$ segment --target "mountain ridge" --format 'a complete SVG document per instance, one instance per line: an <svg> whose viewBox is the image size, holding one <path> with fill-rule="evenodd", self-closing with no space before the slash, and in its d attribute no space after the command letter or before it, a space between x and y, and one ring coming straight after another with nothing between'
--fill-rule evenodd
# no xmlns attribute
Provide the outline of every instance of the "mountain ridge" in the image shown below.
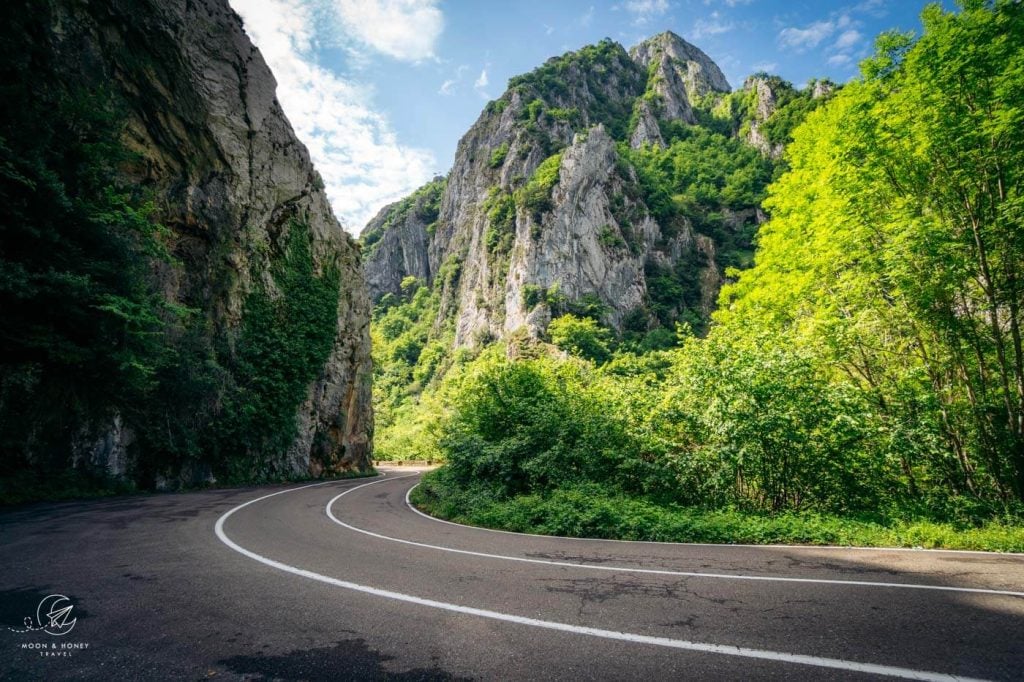
<svg viewBox="0 0 1024 682"><path fill-rule="evenodd" d="M371 298L377 303L401 296L402 281L411 276L433 287L444 264L459 276L442 285L435 328L452 321L454 347L471 346L511 335L522 326L537 339L545 334L543 321L591 299L605 310L596 317L621 334L628 319L640 329L669 325L684 316L698 327L706 320L735 253L722 261L719 252L750 252L753 233L763 217L758 200L782 148L760 129L782 100L812 101L780 79L749 79L742 90L733 92L720 68L700 49L667 30L626 49L609 39L550 59L529 73L513 77L502 96L488 104L459 143L454 163L441 188L436 180L417 191L439 190L435 211L406 211L408 200L384 207L367 225L361 237ZM727 155L757 178L747 182L746 199L705 203L698 212L682 198L678 207L658 208L654 202L671 203L679 192L652 198L647 170L672 162L652 157L681 141L698 151L709 145L729 146ZM650 280L664 270L673 271L685 260L689 272L669 275L690 289L670 314L654 315ZM532 289L557 290L553 299L527 306ZM747 156L731 141L740 140L763 153L764 164ZM594 130L608 137L611 150L586 143ZM571 180L580 163L589 168L590 181ZM550 165L545 183L533 182L545 163ZM712 193L722 190L727 182L719 177ZM695 195L705 179L694 177ZM705 225L707 215L717 222L712 229ZM728 233L724 239L711 236L712 231ZM694 141L695 135L722 137ZM637 170L647 159L651 168Z"/></svg>

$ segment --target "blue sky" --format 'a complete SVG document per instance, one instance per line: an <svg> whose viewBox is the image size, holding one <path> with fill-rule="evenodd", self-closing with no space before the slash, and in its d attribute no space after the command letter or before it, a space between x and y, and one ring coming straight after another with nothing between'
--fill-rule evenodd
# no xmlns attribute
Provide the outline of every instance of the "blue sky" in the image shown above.
<svg viewBox="0 0 1024 682"><path fill-rule="evenodd" d="M510 77L531 70L550 57L610 37L628 47L653 34L670 29L704 50L722 68L734 89L751 73L764 69L802 86L810 77L828 77L843 83L855 75L857 62L869 53L874 36L887 29L920 30L918 16L925 2L911 0L561 0L230 0L276 76L281 104L325 180L331 203L349 231L356 234L378 209L450 168L458 139L476 119L487 100L499 97Z"/></svg>

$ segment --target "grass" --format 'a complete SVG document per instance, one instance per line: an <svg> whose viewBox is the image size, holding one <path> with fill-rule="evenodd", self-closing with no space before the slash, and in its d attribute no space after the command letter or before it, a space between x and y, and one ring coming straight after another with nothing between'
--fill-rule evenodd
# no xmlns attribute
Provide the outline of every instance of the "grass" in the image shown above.
<svg viewBox="0 0 1024 682"><path fill-rule="evenodd" d="M71 469L44 476L38 471L22 471L11 475L0 477L0 507L24 504L32 502L78 500L138 494L151 494L156 491L140 488L125 480L79 469ZM351 471L316 479L309 476L300 476L236 485L219 484L181 487L169 492L184 492L204 489L242 487L278 483L294 483L316 480L338 480L378 476L376 468L365 472Z"/></svg>
<svg viewBox="0 0 1024 682"><path fill-rule="evenodd" d="M731 509L717 510L658 504L647 500L617 495L598 486L558 489L545 495L531 494L500 501L483 489L465 490L448 483L441 470L426 474L410 499L422 511L451 521L503 530L562 536L633 540L735 544L789 544L960 549L1002 552L1024 552L1024 527L1019 520L993 520L974 526L919 520L893 520L878 522L807 512L759 513Z"/></svg>

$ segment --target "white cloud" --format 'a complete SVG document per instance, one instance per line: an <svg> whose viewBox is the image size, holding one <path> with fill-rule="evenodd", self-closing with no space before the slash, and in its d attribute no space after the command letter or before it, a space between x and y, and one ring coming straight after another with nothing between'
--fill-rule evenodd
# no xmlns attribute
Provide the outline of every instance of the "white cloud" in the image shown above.
<svg viewBox="0 0 1024 682"><path fill-rule="evenodd" d="M366 44L382 53L400 60L415 62L434 57L436 44L444 28L444 17L435 0L334 0L333 4L347 32Z"/></svg>
<svg viewBox="0 0 1024 682"><path fill-rule="evenodd" d="M634 24L644 24L666 13L669 8L668 0L627 0L623 5L624 9L634 16Z"/></svg>
<svg viewBox="0 0 1024 682"><path fill-rule="evenodd" d="M751 70L754 72L764 72L771 73L776 71L778 64L775 62L759 62L751 66Z"/></svg>
<svg viewBox="0 0 1024 682"><path fill-rule="evenodd" d="M454 94L458 85L462 82L465 75L469 68L468 66L463 64L457 67L453 76L443 82L438 91L439 94L446 95L450 95Z"/></svg>
<svg viewBox="0 0 1024 682"><path fill-rule="evenodd" d="M832 21L817 21L803 28L791 27L784 28L779 34L778 39L782 46L802 50L815 47L833 34L836 29L836 24Z"/></svg>
<svg viewBox="0 0 1024 682"><path fill-rule="evenodd" d="M260 50L278 82L277 96L297 135L305 143L318 170L324 179L328 196L336 213L351 231L357 231L384 204L402 197L430 178L436 164L430 151L403 145L398 141L386 118L373 110L371 93L360 84L344 80L316 63L312 52L317 40L319 25L310 4L301 0L231 0L232 7L245 19L246 31Z"/></svg>
<svg viewBox="0 0 1024 682"><path fill-rule="evenodd" d="M857 45L862 40L862 35L859 31L850 29L844 32L839 36L834 45L834 49L841 51L849 49Z"/></svg>
<svg viewBox="0 0 1024 682"><path fill-rule="evenodd" d="M828 51L833 53L827 60L828 66L844 67L850 64L854 61L853 54L858 46L862 43L863 35L859 31L852 28L849 28L841 33L830 47ZM853 22L845 15L839 19L847 18L847 21L839 24L840 28L847 26L859 25L859 22Z"/></svg>
<svg viewBox="0 0 1024 682"><path fill-rule="evenodd" d="M698 40L706 36L710 36L724 33L733 29L735 25L731 22L727 22L723 21L719 13L716 11L711 13L708 19L699 19L695 22L690 35L694 40Z"/></svg>
<svg viewBox="0 0 1024 682"><path fill-rule="evenodd" d="M489 79L486 65L482 70L478 78L474 82L473 86L475 91L484 99L490 99L490 96L486 89L489 84Z"/></svg>
<svg viewBox="0 0 1024 682"><path fill-rule="evenodd" d="M863 12L877 18L885 17L888 13L888 11L885 5L886 0L866 0L860 3L853 8L854 11Z"/></svg>

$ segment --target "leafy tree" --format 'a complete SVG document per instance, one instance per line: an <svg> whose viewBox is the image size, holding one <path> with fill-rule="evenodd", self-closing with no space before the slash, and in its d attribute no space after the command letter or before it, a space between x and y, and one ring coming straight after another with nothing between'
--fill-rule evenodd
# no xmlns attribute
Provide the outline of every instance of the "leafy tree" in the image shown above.
<svg viewBox="0 0 1024 682"><path fill-rule="evenodd" d="M624 423L616 417L610 401L600 393L586 388L591 379L580 364L538 360L514 362L492 358L480 364L479 371L452 397L455 409L440 441L453 476L464 485L482 485L506 496L533 490L553 489L576 481L615 481L617 466L629 462L632 445Z"/></svg>
<svg viewBox="0 0 1024 682"><path fill-rule="evenodd" d="M849 381L871 398L896 444L908 491L939 485L952 494L1021 498L1024 493L1024 441L1021 433L1024 402L1024 354L1020 349L1021 287L1024 143L1017 131L1024 115L1024 8L1017 2L971 3L956 15L930 5L922 15L925 33L917 43L895 33L880 37L877 54L863 63L864 79L849 85L798 129L788 155L793 169L773 185L767 205L774 219L761 233L756 265L723 295L725 324L794 329ZM909 423L926 432L913 437L904 430Z"/></svg>
<svg viewBox="0 0 1024 682"><path fill-rule="evenodd" d="M612 339L611 332L597 323L594 319L587 317L577 317L571 314L567 314L552 320L548 328L548 333L553 344L564 351L590 360L598 364L606 362L611 356L610 346Z"/></svg>

